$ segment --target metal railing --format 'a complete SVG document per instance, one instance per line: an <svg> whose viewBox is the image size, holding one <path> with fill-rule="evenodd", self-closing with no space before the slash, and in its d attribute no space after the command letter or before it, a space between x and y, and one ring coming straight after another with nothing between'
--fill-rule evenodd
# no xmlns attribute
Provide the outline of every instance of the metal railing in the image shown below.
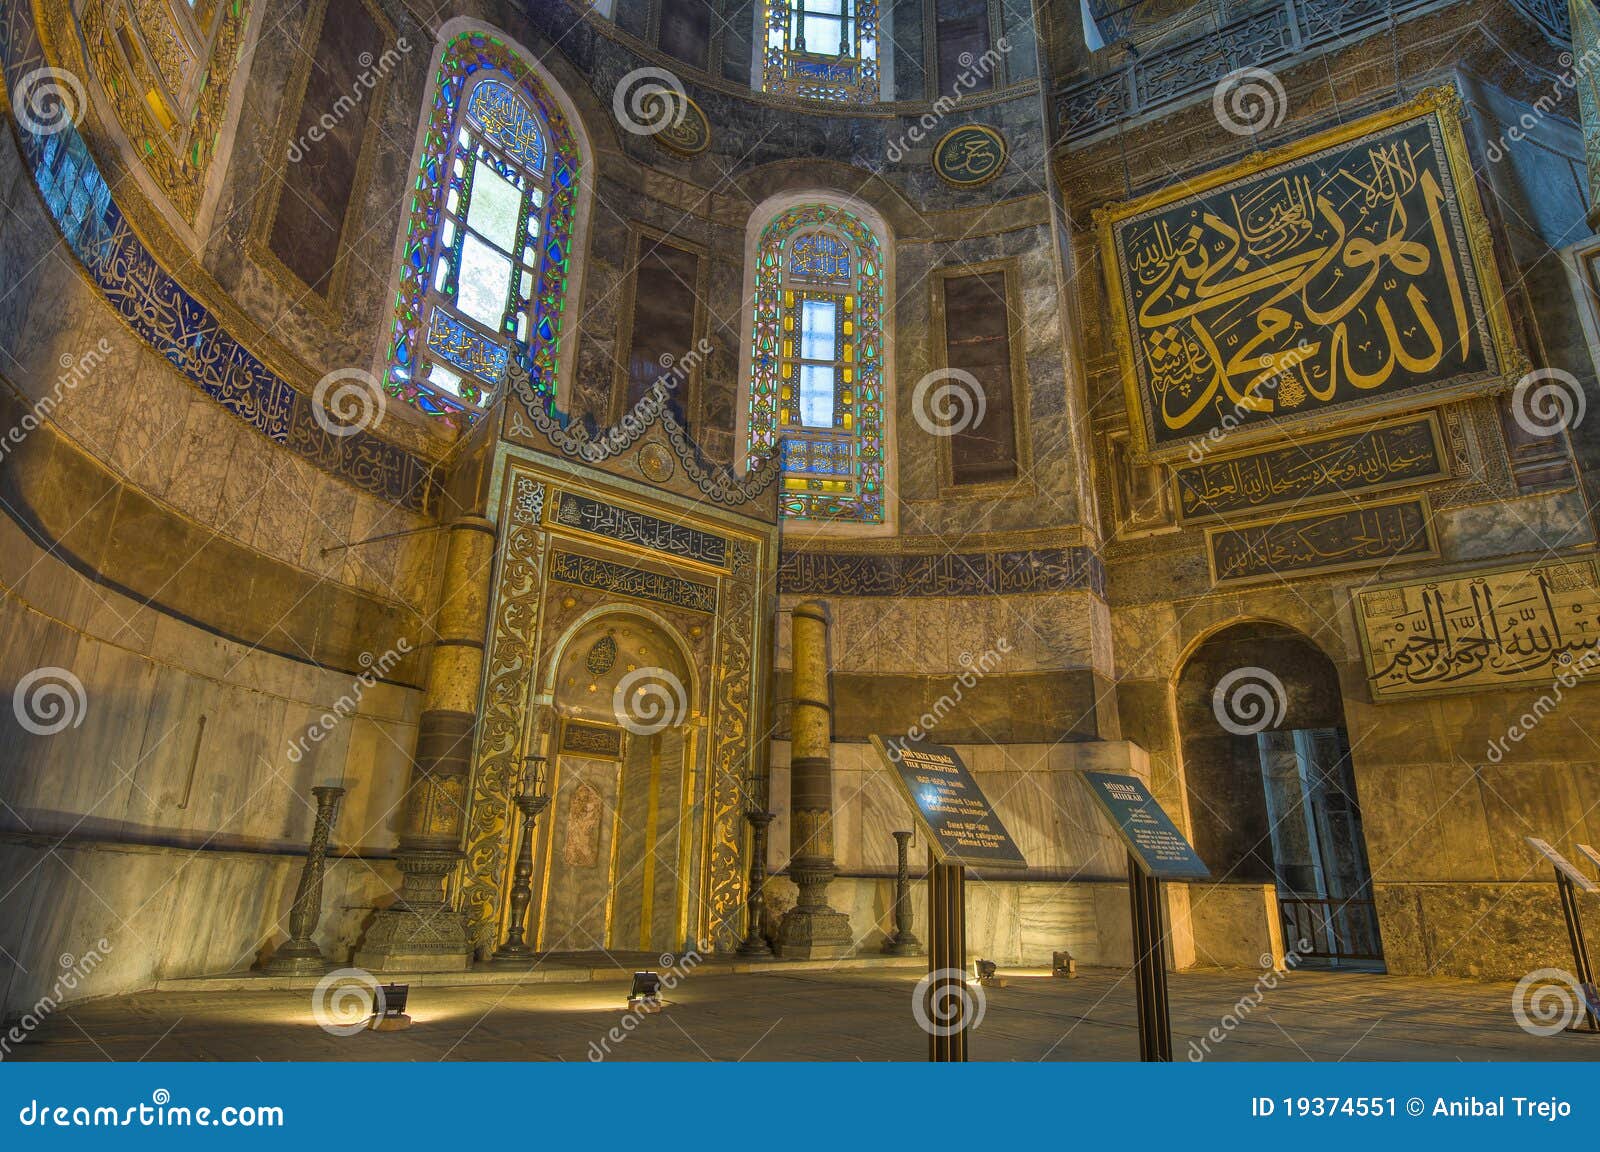
<svg viewBox="0 0 1600 1152"><path fill-rule="evenodd" d="M1280 893L1278 899L1284 926L1286 950L1298 950L1302 957L1340 961L1378 962L1382 960L1374 900L1353 897L1328 899L1291 896Z"/></svg>

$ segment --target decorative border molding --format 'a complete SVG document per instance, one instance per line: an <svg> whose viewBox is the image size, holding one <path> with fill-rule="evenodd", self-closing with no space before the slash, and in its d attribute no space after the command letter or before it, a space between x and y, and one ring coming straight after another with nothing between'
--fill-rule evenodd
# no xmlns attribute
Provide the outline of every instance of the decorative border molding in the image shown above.
<svg viewBox="0 0 1600 1152"><path fill-rule="evenodd" d="M1097 553L1085 546L1063 548L981 553L942 553L922 555L888 555L787 552L782 555L778 573L779 592L789 594L852 596L935 596L952 597L1078 591L1090 591L1105 597L1105 572Z"/></svg>
<svg viewBox="0 0 1600 1152"><path fill-rule="evenodd" d="M1403 21L1454 6L1458 0L1280 0L1279 6L1249 14L1201 36L1139 58L1111 72L1057 90L1052 100L1059 132L1057 145L1077 145L1153 113L1198 100L1229 72L1246 67L1261 67L1292 57L1298 64L1311 55L1339 49ZM1553 42L1565 48L1572 38L1565 5L1561 0L1508 0Z"/></svg>

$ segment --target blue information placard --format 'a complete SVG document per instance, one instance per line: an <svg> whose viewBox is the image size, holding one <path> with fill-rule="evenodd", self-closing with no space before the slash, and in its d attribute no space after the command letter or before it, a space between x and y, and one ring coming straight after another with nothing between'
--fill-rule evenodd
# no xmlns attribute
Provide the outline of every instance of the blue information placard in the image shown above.
<svg viewBox="0 0 1600 1152"><path fill-rule="evenodd" d="M1142 869L1148 874L1164 880L1196 880L1210 878L1210 872L1183 835L1140 780L1135 776L1098 772L1085 772L1083 776L1098 804L1108 816Z"/></svg>

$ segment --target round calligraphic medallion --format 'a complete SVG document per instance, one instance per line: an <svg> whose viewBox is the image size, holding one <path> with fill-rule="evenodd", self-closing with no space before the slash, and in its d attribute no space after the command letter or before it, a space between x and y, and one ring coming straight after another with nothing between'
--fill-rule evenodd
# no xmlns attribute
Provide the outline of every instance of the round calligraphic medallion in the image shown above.
<svg viewBox="0 0 1600 1152"><path fill-rule="evenodd" d="M940 139L934 150L932 164L939 177L952 185L969 187L984 184L998 175L1004 166L1007 155L1007 145L1004 137L991 128L981 125L964 125L951 130Z"/></svg>
<svg viewBox="0 0 1600 1152"><path fill-rule="evenodd" d="M670 453L659 444L650 444L643 447L639 454L638 461L641 472L649 479L657 483L663 483L673 476L675 466Z"/></svg>
<svg viewBox="0 0 1600 1152"><path fill-rule="evenodd" d="M677 93L663 92L651 98L658 100L670 100L677 106L675 115L664 117L665 125L653 134L655 141L669 150L685 156L692 156L704 151L709 147L711 135L708 121L701 109L689 96Z"/></svg>

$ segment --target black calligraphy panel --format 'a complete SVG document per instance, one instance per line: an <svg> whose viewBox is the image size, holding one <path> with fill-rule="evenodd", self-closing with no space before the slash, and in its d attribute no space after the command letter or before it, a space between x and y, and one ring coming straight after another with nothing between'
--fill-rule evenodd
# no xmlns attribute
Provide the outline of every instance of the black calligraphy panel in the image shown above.
<svg viewBox="0 0 1600 1152"><path fill-rule="evenodd" d="M1257 513L1279 507L1297 507L1335 497L1384 490L1448 475L1435 417L1428 414L1379 423L1360 430L1304 441L1252 454L1173 468L1181 518L1185 521Z"/></svg>
<svg viewBox="0 0 1600 1152"><path fill-rule="evenodd" d="M720 536L644 513L636 512L569 491L561 491L553 518L557 523L614 540L637 545L654 551L719 567L726 567L727 541Z"/></svg>
<svg viewBox="0 0 1600 1152"><path fill-rule="evenodd" d="M1480 214L1470 172L1459 172L1459 128L1447 100L1403 120L1384 113L1373 130L1341 129L1333 143L1294 159L1187 195L1183 190L1121 220L1115 208L1105 218L1108 274L1124 325L1124 351L1147 448L1154 452L1234 431L1303 421L1353 406L1401 403L1425 393L1500 380L1505 371L1498 297L1480 290L1496 284L1490 256L1474 259L1468 220Z"/></svg>
<svg viewBox="0 0 1600 1152"><path fill-rule="evenodd" d="M1206 540L1214 584L1222 584L1284 578L1311 572L1328 572L1368 566L1395 560L1416 560L1438 555L1426 498L1420 497L1383 504L1373 504L1288 517L1260 524L1208 530Z"/></svg>

